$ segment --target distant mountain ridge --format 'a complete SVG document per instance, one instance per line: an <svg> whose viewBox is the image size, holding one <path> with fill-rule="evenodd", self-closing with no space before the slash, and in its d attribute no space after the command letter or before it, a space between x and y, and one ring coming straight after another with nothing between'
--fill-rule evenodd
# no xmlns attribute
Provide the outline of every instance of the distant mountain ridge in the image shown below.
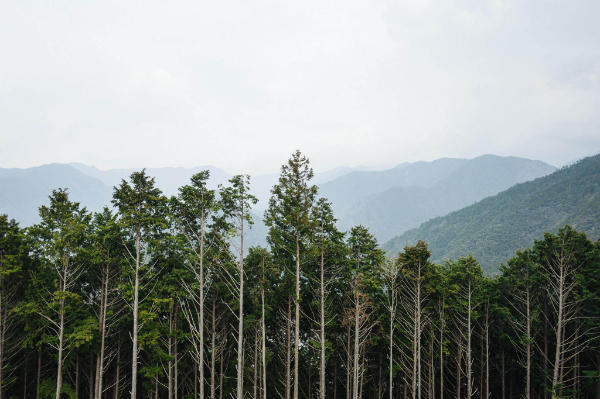
<svg viewBox="0 0 600 399"><path fill-rule="evenodd" d="M444 216L435 218L386 242L383 248L390 254L395 254L406 245L413 245L418 239L427 242L432 253L432 259L437 262L471 254L479 260L486 271L495 273L501 263L507 260L517 249L529 246L533 240L540 237L547 231L556 231L559 227L568 224L587 233L591 239L600 239L600 154L582 160L570 166L561 169L547 176L519 184L494 196L486 198L472 205Z"/></svg>
<svg viewBox="0 0 600 399"><path fill-rule="evenodd" d="M327 171L316 173L312 183L320 185L319 195L327 197L333 204L340 229L347 230L358 223L370 228L381 243L388 239L431 218L460 208L523 181L552 172L555 168L542 162L520 158L486 155L472 159L444 158L429 162L402 163L393 168L380 171L366 170L358 168L340 167ZM72 198L93 211L98 211L105 205L110 206L113 187L137 169L115 169L103 170L82 163L54 164L25 169L0 169L0 213L6 213L26 226L38 222L37 208L46 202L51 190L60 187L69 188ZM219 184L225 184L231 176L225 171L214 166L209 165L190 168L169 167L163 168L145 168L148 174L156 178L157 186L167 195L176 195L179 187L188 183L191 176L201 170L209 170L211 174L209 186L216 189ZM268 203L272 186L278 182L278 173L251 176L251 192L261 200L253 210L255 222L252 234L256 235L250 242L264 245L266 228L262 222L262 214Z"/></svg>
<svg viewBox="0 0 600 399"><path fill-rule="evenodd" d="M367 225L381 243L436 216L441 216L471 204L486 197L497 193L519 183L552 173L556 168L543 162L514 157L503 157L492 155L485 155L472 159L445 158L429 162L403 163L392 169L379 172L354 172L321 186L321 193L332 201L342 229L349 229L352 225Z"/></svg>

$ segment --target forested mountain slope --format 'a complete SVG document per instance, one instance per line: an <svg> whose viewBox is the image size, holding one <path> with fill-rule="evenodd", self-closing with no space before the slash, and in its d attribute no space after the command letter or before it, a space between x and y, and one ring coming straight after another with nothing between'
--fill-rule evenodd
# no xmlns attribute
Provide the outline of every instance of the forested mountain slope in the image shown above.
<svg viewBox="0 0 600 399"><path fill-rule="evenodd" d="M436 216L441 216L474 203L486 197L502 191L516 184L546 175L557 169L543 162L520 158L485 155L472 159L442 159L435 161L401 165L389 171L364 173L352 173L322 187L324 195L333 200L334 206L338 212L341 229L348 229L355 225L367 225L381 243ZM374 194L362 197L367 192L374 192L378 187L386 189ZM357 202L347 204L352 198ZM337 190L331 190L335 184Z"/></svg>
<svg viewBox="0 0 600 399"><path fill-rule="evenodd" d="M569 224L577 229L585 232L593 239L600 239L600 154L582 160L573 165L559 170L550 175L515 186L497 195L485 199L475 204L445 216L433 219L387 242L383 248L390 254L396 254L406 245L413 245L418 239L427 242L432 253L432 259L437 262L471 254L477 258L488 273L496 273L499 265L511 256L518 249L549 231L555 231L561 226Z"/></svg>

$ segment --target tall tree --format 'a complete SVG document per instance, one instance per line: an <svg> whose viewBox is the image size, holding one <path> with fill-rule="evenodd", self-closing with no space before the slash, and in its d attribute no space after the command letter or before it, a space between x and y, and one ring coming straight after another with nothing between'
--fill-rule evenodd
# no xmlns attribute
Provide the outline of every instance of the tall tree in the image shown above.
<svg viewBox="0 0 600 399"><path fill-rule="evenodd" d="M148 257L149 244L152 238L156 236L157 232L166 227L165 212L166 199L155 185L155 180L147 175L144 170L130 174L130 181L122 180L119 187L115 187L112 201L118 210L121 224L130 238L134 243L135 253L128 253L133 265L133 299L132 314L133 318L132 337L131 392L131 398L136 399L137 393L138 359L139 353L138 341L139 327L139 307L140 301L139 296L141 273L145 267Z"/></svg>
<svg viewBox="0 0 600 399"><path fill-rule="evenodd" d="M274 252L288 261L293 260L295 264L295 288L294 301L295 305L294 324L294 359L293 382L293 399L298 399L299 391L299 361L300 333L300 300L301 258L313 227L310 214L317 192L317 187L309 184L314 174L308 159L297 150L282 168L278 183L273 187L268 209L265 214L265 222L269 229L268 241Z"/></svg>
<svg viewBox="0 0 600 399"><path fill-rule="evenodd" d="M78 258L82 249L91 217L85 208L81 208L79 204L70 200L66 189L53 190L49 198L50 202L49 206L42 206L39 210L41 222L32 228L33 234L37 237L42 259L49 268L57 281L57 285L51 297L46 300L45 310L41 314L52 326L57 338L55 346L57 353L56 399L60 399L63 383L63 372L65 345L65 333L68 302L80 299L79 295L73 290L82 271L83 265Z"/></svg>
<svg viewBox="0 0 600 399"><path fill-rule="evenodd" d="M242 399L244 395L243 390L243 371L244 367L243 362L244 304L244 283L245 279L244 268L244 245L245 225L251 225L253 221L250 212L251 206L257 203L257 198L250 194L250 190L249 186L250 178L248 175L237 175L229 180L230 186L221 189L220 194L223 213L231 220L235 236L239 236L239 254L237 270L238 282L231 278L231 283L237 287L238 295L238 324L237 347L237 379L236 398Z"/></svg>
<svg viewBox="0 0 600 399"><path fill-rule="evenodd" d="M205 292L206 288L205 279L205 258L207 226L216 210L217 210L214 190L207 189L207 185L210 173L206 170L192 176L190 184L180 188L178 197L172 198L172 202L176 224L187 243L187 247L193 260L186 263L193 277L193 284L185 284L189 306L184 313L194 339L194 346L198 368L199 396L204 399L204 336Z"/></svg>

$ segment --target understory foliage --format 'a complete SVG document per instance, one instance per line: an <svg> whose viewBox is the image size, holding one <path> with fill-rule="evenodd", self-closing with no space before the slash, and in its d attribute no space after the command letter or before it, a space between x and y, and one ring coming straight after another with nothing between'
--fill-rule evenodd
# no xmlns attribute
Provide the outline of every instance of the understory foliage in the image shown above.
<svg viewBox="0 0 600 399"><path fill-rule="evenodd" d="M419 240L388 259L366 227L356 226L346 233L337 229L331 204L318 193L308 159L297 151L283 167L265 215L268 248L243 246L256 198L249 194L249 176L235 176L226 187L208 189L209 171L198 173L174 198L166 198L145 171L136 172L114 189L113 207L94 214L70 199L66 189L52 191L49 204L40 208L40 223L24 229L6 215L0 215L0 398L285 398L563 398L584 398L600 396L600 245L568 225L527 244L501 267L499 276L486 276L476 258L469 255L441 264L432 264L427 244Z"/></svg>

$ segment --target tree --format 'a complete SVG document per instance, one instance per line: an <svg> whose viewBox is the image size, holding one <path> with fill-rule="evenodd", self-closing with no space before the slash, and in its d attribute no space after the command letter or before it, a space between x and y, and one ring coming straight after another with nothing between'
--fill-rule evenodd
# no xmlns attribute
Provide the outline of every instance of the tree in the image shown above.
<svg viewBox="0 0 600 399"><path fill-rule="evenodd" d="M234 234L239 237L240 241L239 250L239 257L237 269L238 279L237 283L232 277L231 284L237 288L238 294L238 324L237 347L237 384L236 395L238 399L242 399L244 395L243 390L243 354L244 290L244 244L245 224L252 225L252 220L250 212L251 206L257 202L257 198L249 193L249 183L250 177L247 175L238 175L229 180L230 186L221 189L220 194L223 213L231 220L231 224L234 230Z"/></svg>
<svg viewBox="0 0 600 399"><path fill-rule="evenodd" d="M165 211L166 199L155 185L154 179L146 175L145 170L130 174L130 181L122 180L119 187L115 187L112 202L117 207L120 218L120 223L125 230L130 239L134 241L135 254L129 253L129 257L133 264L133 300L132 313L133 317L132 340L132 351L131 398L135 399L137 394L138 357L139 353L138 343L139 323L139 307L140 273L145 269L150 242L160 230L166 228Z"/></svg>
<svg viewBox="0 0 600 399"><path fill-rule="evenodd" d="M0 399L4 398L4 390L8 384L6 372L8 368L7 360L14 355L20 345L8 346L9 340L17 333L15 315L15 311L19 298L23 269L27 260L27 250L25 236L23 231L14 219L9 220L7 215L0 215Z"/></svg>
<svg viewBox="0 0 600 399"><path fill-rule="evenodd" d="M39 210L41 222L32 228L33 235L37 236L41 257L56 279L57 285L50 298L45 300L45 305L41 315L50 323L57 337L57 341L54 345L58 353L57 362L56 393L55 398L59 399L62 391L65 342L65 330L67 317L66 309L68 302L80 300L79 296L73 289L82 270L83 266L78 257L81 252L91 217L84 208L80 208L79 203L70 201L66 189L53 190L49 198L50 202L49 206L42 206Z"/></svg>
<svg viewBox="0 0 600 399"><path fill-rule="evenodd" d="M191 330L198 368L199 396L204 399L204 308L206 287L205 282L205 272L204 268L207 225L217 208L214 190L207 189L207 184L210 174L208 169L192 176L190 185L183 186L179 190L179 195L171 200L176 224L187 243L187 247L193 260L186 263L193 278L193 284L184 284L187 293L188 305L183 311ZM196 312L190 311L192 306Z"/></svg>
<svg viewBox="0 0 600 399"><path fill-rule="evenodd" d="M277 256L282 258L284 263L288 264L295 263L295 272L296 272L294 301L295 305L294 326L295 330L294 339L293 399L298 399L299 391L299 372L300 322L300 302L301 256L306 255L304 251L310 237L313 227L310 214L317 192L317 187L309 183L313 176L313 172L308 159L297 150L282 168L278 183L273 187L268 209L265 213L265 223L269 228L267 241Z"/></svg>
<svg viewBox="0 0 600 399"><path fill-rule="evenodd" d="M378 246L374 237L364 226L356 226L351 229L348 241L351 252L351 270L353 285L353 309L352 316L354 320L353 378L352 388L352 399L360 399L363 385L358 383L362 380L364 369L364 348L375 323L370 323L371 309L372 303L379 298L374 297L380 290L380 271L384 258L384 253Z"/></svg>
<svg viewBox="0 0 600 399"><path fill-rule="evenodd" d="M429 262L430 252L424 242L420 241L413 247L405 247L403 252L399 255L397 260L400 270L402 281L401 289L402 295L402 305L406 315L407 331L412 331L412 343L409 353L409 357L412 361L412 374L411 379L412 399L420 399L422 386L421 377L421 338L426 320L423 318L423 313L428 297L428 293L425 288L426 279L431 277L432 269L431 263Z"/></svg>

